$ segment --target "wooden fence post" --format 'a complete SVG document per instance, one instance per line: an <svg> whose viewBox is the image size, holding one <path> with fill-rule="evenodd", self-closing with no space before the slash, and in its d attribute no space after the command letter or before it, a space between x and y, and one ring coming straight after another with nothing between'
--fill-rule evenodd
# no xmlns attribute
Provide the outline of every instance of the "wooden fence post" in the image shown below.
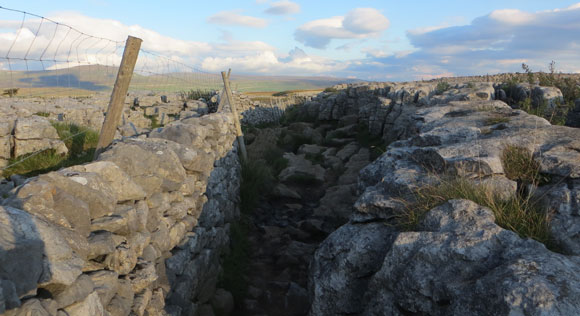
<svg viewBox="0 0 580 316"><path fill-rule="evenodd" d="M242 155L242 158L245 162L247 159L247 154L240 122L236 106L231 89L230 90L229 77L230 70L227 75L225 71L222 71L221 73L224 84L224 86L230 107L232 112L234 116L234 122L236 130L237 141Z"/></svg>
<svg viewBox="0 0 580 316"><path fill-rule="evenodd" d="M114 138L123 110L124 103L131 80L132 76L138 56L142 40L136 37L128 36L125 47L121 63L119 67L117 78L112 92L108 108L100 134L96 150L94 155L94 159L109 146Z"/></svg>

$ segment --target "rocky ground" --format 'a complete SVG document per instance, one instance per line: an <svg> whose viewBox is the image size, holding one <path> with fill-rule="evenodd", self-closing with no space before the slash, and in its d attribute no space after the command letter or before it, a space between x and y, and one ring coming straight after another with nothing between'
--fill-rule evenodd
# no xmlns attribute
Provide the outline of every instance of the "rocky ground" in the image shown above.
<svg viewBox="0 0 580 316"><path fill-rule="evenodd" d="M278 127L254 130L246 134L251 159L260 159L252 154L274 145L283 148L288 165L278 173L271 193L265 194L249 219L250 263L247 295L238 306L238 313L245 315L459 315L517 314L534 315L576 315L580 309L580 278L578 205L579 129L553 126L545 119L527 113L496 99L503 95L492 83L459 84L439 93L431 83L338 86L336 92L324 93L301 107L296 122ZM494 211L466 199L450 199L435 205L411 227L397 222L414 200L414 193L423 188L441 185L449 176L481 185L504 201L525 196L536 200L549 218L549 239L541 243L525 236L514 227L506 228ZM538 165L538 172L544 179L542 183L528 183L510 175L501 154L509 144L532 154ZM557 107L558 92L551 88L527 88L542 103ZM377 150L377 138L389 147Z"/></svg>
<svg viewBox="0 0 580 316"><path fill-rule="evenodd" d="M279 150L287 164L276 176L269 194L263 195L258 205L250 215L248 239L251 245L247 296L238 305L238 314L243 315L307 315L309 308L309 296L307 291L308 267L313 254L320 243L335 229L346 222L356 197L356 183L358 172L370 162L369 148L364 147L356 141L357 122L351 118L333 124L297 122L267 129L256 129L246 134L250 159L271 158L263 150Z"/></svg>

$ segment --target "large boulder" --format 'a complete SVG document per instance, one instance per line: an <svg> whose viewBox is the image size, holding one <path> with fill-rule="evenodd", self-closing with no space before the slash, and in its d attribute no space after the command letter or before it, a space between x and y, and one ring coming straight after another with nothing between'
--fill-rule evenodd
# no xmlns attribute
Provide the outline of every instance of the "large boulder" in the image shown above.
<svg viewBox="0 0 580 316"><path fill-rule="evenodd" d="M310 274L311 290L313 296L312 315L346 314L377 315L405 315L410 313L432 315L488 315L496 313L505 314L546 315L574 315L580 308L580 258L568 257L550 251L536 241L522 239L516 234L496 225L491 211L467 200L453 200L430 211L417 231L398 232L381 224L347 225L332 234L321 246L315 255Z"/></svg>

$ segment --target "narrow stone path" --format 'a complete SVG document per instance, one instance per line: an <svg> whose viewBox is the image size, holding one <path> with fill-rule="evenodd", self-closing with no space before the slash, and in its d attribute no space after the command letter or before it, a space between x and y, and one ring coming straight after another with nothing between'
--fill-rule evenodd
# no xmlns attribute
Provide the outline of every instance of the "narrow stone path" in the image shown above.
<svg viewBox="0 0 580 316"><path fill-rule="evenodd" d="M254 147L250 144L249 151L256 150L255 146L265 146L262 138L269 137L273 134L280 135L277 144L290 142L294 139L309 139L292 151L287 148L284 155L289 165L278 174L278 182L270 194L262 196L258 206L249 217L249 225L250 261L247 278L248 284L247 297L241 302L237 302L236 315L257 315L296 316L307 315L310 305L308 293L308 269L310 261L319 244L336 228L347 221L352 204L356 199L356 182L358 171L369 163L369 150L360 146L349 133L345 138L325 138L335 130L324 126L316 126L300 122L286 127L281 127L282 131L257 131ZM352 127L346 130L357 130Z"/></svg>

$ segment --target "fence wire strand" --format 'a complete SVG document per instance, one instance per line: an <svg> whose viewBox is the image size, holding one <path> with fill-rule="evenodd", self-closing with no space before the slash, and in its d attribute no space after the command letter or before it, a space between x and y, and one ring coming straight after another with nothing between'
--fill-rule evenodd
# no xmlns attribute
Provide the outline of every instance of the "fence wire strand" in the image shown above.
<svg viewBox="0 0 580 316"><path fill-rule="evenodd" d="M88 112L95 110L102 116L106 109L122 57L125 41L90 35L72 26L32 13L0 6L0 100L0 124L7 122L13 126L9 135L0 135L0 150L5 137L13 138L12 142L16 141L14 127L17 118L35 115L45 116L52 120L76 124L86 127ZM147 106L162 106L166 103L176 102L181 104L185 101L202 99L208 101L223 89L223 83L220 75L203 71L196 67L189 65L183 58L146 50L141 48L129 90L129 98L144 99L148 102ZM10 163L6 163L8 158L0 156L0 177L4 170L11 168L22 162L53 148L46 148L20 157L14 157L14 149L11 149ZM136 115L135 111L142 111L141 116L145 114L144 109L131 108L127 115ZM100 126L98 120L88 127L99 130ZM87 132L83 131L66 138L67 140ZM79 123L78 112L82 112L85 117Z"/></svg>

